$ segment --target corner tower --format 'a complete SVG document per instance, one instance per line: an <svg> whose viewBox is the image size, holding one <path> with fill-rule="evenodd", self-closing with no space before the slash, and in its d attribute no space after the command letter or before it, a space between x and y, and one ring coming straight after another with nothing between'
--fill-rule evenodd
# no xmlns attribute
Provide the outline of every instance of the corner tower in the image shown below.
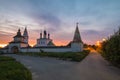
<svg viewBox="0 0 120 80"><path fill-rule="evenodd" d="M82 43L82 42L79 30L78 25L78 23L76 23L76 29L74 35L73 42L78 42Z"/></svg>
<svg viewBox="0 0 120 80"><path fill-rule="evenodd" d="M71 43L72 52L78 52L83 51L83 44L80 34L78 26L78 23L76 23L76 27L74 35L73 40Z"/></svg>

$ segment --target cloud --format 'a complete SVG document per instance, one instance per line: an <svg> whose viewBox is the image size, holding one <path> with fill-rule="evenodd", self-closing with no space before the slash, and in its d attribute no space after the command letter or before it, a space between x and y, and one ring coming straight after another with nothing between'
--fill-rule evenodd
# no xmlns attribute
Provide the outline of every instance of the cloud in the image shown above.
<svg viewBox="0 0 120 80"><path fill-rule="evenodd" d="M13 33L2 31L0 31L0 35L1 37L5 36L3 37L15 35Z"/></svg>
<svg viewBox="0 0 120 80"><path fill-rule="evenodd" d="M82 22L82 21L78 23L81 25L90 25L91 23L92 22L86 21Z"/></svg>
<svg viewBox="0 0 120 80"><path fill-rule="evenodd" d="M83 1L79 0L75 0L71 1L67 0L24 0L10 0L12 1L6 0L0 0L0 33L3 33L1 35L8 37L7 35L12 33L13 34L15 35L19 27L20 28L22 33L26 24L27 25L30 38L30 40L35 40L39 37L39 33L41 29L45 29L50 32L54 39L58 41L66 40L70 41L73 37L75 26L71 26L75 24L74 21L77 22L79 19L81 36L84 39L82 40L88 42L92 43L95 42L95 41L107 36L111 33L113 29L117 29L119 25L120 20L119 18L120 10L119 12L120 7L119 5L119 1L115 1L111 0L110 1L100 0L90 0L92 1L86 0ZM5 16L1 16L2 13L2 15L6 15L8 16L7 19L4 20Z"/></svg>
<svg viewBox="0 0 120 80"><path fill-rule="evenodd" d="M1 31L0 32L0 44L6 44L14 39L11 38L14 36L14 35L15 34L7 32Z"/></svg>
<svg viewBox="0 0 120 80"><path fill-rule="evenodd" d="M95 30L85 30L84 32L88 34L99 34L99 32Z"/></svg>
<svg viewBox="0 0 120 80"><path fill-rule="evenodd" d="M39 25L47 28L47 29L51 31L56 30L59 28L60 28L61 22L61 20L59 18L52 14L48 13L32 13L34 14L30 14L30 16L33 20L39 24L41 24Z"/></svg>
<svg viewBox="0 0 120 80"><path fill-rule="evenodd" d="M103 39L104 38L108 38L108 35L109 37L112 33L113 35L113 31L110 30L110 28L105 28L101 30L91 30L93 29L89 30L85 30L81 32L81 36L83 40L83 42L91 44L95 44L99 39L99 41Z"/></svg>

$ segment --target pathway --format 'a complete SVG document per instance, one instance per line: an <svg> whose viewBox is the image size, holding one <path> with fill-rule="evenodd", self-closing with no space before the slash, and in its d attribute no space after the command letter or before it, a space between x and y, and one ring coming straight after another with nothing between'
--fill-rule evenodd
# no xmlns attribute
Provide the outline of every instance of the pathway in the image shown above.
<svg viewBox="0 0 120 80"><path fill-rule="evenodd" d="M11 56L15 58L22 63L31 70L33 76L33 80L120 80L120 69L117 68L112 66L100 56L101 55L95 52L91 52L83 61L79 62L74 62L68 61L58 60L54 58L44 58L38 57L24 56L12 54L7 55L10 56Z"/></svg>

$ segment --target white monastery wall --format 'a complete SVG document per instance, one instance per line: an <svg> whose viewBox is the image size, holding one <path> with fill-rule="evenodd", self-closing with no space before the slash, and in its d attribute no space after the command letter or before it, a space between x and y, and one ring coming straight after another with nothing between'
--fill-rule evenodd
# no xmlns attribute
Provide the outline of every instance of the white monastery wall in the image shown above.
<svg viewBox="0 0 120 80"><path fill-rule="evenodd" d="M21 52L41 52L43 49L43 52L71 52L71 48L69 47L67 48L23 48L22 47Z"/></svg>

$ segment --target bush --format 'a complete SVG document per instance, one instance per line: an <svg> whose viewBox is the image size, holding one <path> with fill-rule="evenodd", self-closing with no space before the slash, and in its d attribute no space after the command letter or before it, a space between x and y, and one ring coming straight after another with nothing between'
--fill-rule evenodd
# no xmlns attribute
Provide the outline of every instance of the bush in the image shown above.
<svg viewBox="0 0 120 80"><path fill-rule="evenodd" d="M112 36L106 41L102 43L101 51L103 51L101 53L103 57L104 57L109 61L115 65L118 65L116 66L120 67L120 34L116 34L116 33ZM119 33L120 33L120 32L119 31Z"/></svg>
<svg viewBox="0 0 120 80"><path fill-rule="evenodd" d="M32 76L29 70L22 65L22 64L18 62L14 59L10 57L4 56L0 56L0 80L32 80Z"/></svg>

